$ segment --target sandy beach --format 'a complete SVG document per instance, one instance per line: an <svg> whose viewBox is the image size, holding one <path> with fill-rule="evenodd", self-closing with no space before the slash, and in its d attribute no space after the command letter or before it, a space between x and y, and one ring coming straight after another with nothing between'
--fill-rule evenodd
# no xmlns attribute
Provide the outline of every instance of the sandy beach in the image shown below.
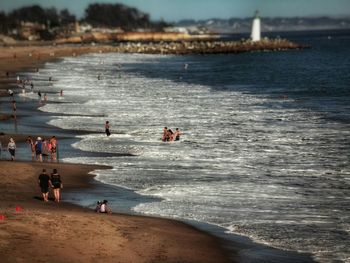
<svg viewBox="0 0 350 263"><path fill-rule="evenodd" d="M0 164L0 192L0 254L2 262L40 262L44 261L59 262L232 262L222 244L221 240L178 221L138 216L123 215L114 213L110 215L99 214L89 209L62 202L58 204L52 201L47 203L43 202L38 184L38 176L44 167L50 172L56 167L63 178L64 185L63 194L70 189L88 189L91 185L92 175L87 174L95 169L108 169L108 167L92 166L73 164L41 163L20 161L8 162L8 152L3 152ZM41 46L33 47L0 47L0 92L2 96L7 96L7 89L11 88L16 94L16 72L20 70L34 71L45 62L53 60L63 56L76 56L84 53L103 52L109 52L111 47L107 46ZM24 143L27 133L23 131L19 134L0 134L3 147L7 144L9 138L13 137L17 143ZM13 116L8 113L0 112L1 121L11 120ZM22 113L17 115L17 120L21 118ZM4 103L1 108L10 107Z"/></svg>
<svg viewBox="0 0 350 263"><path fill-rule="evenodd" d="M0 223L0 245L2 262L38 262L49 260L53 262L209 262L229 262L225 253L219 246L220 242L215 238L177 221L137 216L99 214L87 209L65 203L43 202L37 182L38 175L44 166L50 173L55 166L62 176L64 183L64 189L74 188L89 189L88 183L92 176L87 175L88 171L103 167L69 164L57 164L2 161L0 173L1 179L0 187L2 194L0 198L0 208L2 219Z"/></svg>

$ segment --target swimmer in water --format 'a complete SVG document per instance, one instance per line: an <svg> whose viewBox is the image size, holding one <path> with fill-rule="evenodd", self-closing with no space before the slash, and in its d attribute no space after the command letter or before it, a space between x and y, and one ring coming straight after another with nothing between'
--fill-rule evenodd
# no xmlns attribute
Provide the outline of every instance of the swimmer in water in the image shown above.
<svg viewBox="0 0 350 263"><path fill-rule="evenodd" d="M175 141L179 141L180 139L180 135L182 135L181 130L180 132L179 128L176 128L176 130L174 134L174 139Z"/></svg>

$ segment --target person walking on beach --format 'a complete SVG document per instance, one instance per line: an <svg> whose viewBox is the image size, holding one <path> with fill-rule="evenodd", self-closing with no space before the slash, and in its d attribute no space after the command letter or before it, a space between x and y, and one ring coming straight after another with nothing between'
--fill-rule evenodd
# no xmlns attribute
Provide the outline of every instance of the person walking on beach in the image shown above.
<svg viewBox="0 0 350 263"><path fill-rule="evenodd" d="M37 94L38 94L38 98L40 102L41 100L41 95L42 97L40 90L39 90Z"/></svg>
<svg viewBox="0 0 350 263"><path fill-rule="evenodd" d="M42 162L42 139L41 137L37 137L37 139L35 143L35 150L36 156L36 160Z"/></svg>
<svg viewBox="0 0 350 263"><path fill-rule="evenodd" d="M7 148L11 156L11 161L14 161L15 160L15 156L16 146L15 142L13 138L10 138Z"/></svg>
<svg viewBox="0 0 350 263"><path fill-rule="evenodd" d="M51 174L51 178L50 178L54 194L55 202L60 202L60 191L63 187L63 186L60 175L58 174L57 169L53 169L53 173Z"/></svg>
<svg viewBox="0 0 350 263"><path fill-rule="evenodd" d="M110 130L110 126L109 121L106 121L105 126L105 132L107 136L110 136L111 135Z"/></svg>
<svg viewBox="0 0 350 263"><path fill-rule="evenodd" d="M41 189L41 191L43 198L44 202L48 202L49 188L50 187L52 187L52 184L49 176L46 172L46 169L43 169L41 174L40 174L38 179L39 181L39 185Z"/></svg>

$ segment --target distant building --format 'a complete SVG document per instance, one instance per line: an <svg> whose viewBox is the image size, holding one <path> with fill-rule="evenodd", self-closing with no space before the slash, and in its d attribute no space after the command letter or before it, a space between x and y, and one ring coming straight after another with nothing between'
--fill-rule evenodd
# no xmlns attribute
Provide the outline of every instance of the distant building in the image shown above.
<svg viewBox="0 0 350 263"><path fill-rule="evenodd" d="M86 23L81 23L79 26L79 33L83 33L90 32L92 29L93 28L90 24Z"/></svg>
<svg viewBox="0 0 350 263"><path fill-rule="evenodd" d="M184 27L166 27L162 30L164 30L164 32L171 33L188 33L188 30Z"/></svg>
<svg viewBox="0 0 350 263"><path fill-rule="evenodd" d="M261 27L259 15L258 16L258 11L256 11L255 16L252 23L251 39L253 42L260 41L261 39Z"/></svg>
<svg viewBox="0 0 350 263"><path fill-rule="evenodd" d="M20 25L19 35L22 39L31 40L29 41L35 40L39 40L40 38L39 32L42 30L46 29L45 25L36 23L22 21Z"/></svg>

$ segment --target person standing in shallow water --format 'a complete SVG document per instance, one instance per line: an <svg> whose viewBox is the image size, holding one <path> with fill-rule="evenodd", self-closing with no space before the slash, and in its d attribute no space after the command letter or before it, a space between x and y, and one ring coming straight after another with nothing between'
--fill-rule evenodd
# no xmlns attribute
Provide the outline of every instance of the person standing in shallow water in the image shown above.
<svg viewBox="0 0 350 263"><path fill-rule="evenodd" d="M166 141L173 141L174 139L174 134L172 130L170 129L168 129L166 136Z"/></svg>
<svg viewBox="0 0 350 263"><path fill-rule="evenodd" d="M180 135L182 134L180 130L178 129L180 128L176 128L176 130L174 134L174 139L175 141L179 141L180 139Z"/></svg>
<svg viewBox="0 0 350 263"><path fill-rule="evenodd" d="M32 155L32 160L34 160L35 152L35 144L31 136L28 136L27 140L26 138L26 141L30 147Z"/></svg>
<svg viewBox="0 0 350 263"><path fill-rule="evenodd" d="M48 139L47 141L45 138L42 138L42 158L44 162L47 162L50 154L49 145Z"/></svg>
<svg viewBox="0 0 350 263"><path fill-rule="evenodd" d="M110 126L109 121L106 121L105 126L105 132L107 136L110 136L111 135L110 130Z"/></svg>
<svg viewBox="0 0 350 263"><path fill-rule="evenodd" d="M16 120L16 111L17 109L16 102L14 99L12 102L13 116Z"/></svg>
<svg viewBox="0 0 350 263"><path fill-rule="evenodd" d="M49 187L52 187L51 181L49 176L46 172L46 169L43 169L41 174L39 175L38 182L41 189L41 191L43 198L44 202L48 202Z"/></svg>
<svg viewBox="0 0 350 263"><path fill-rule="evenodd" d="M56 162L58 158L58 145L57 140L55 136L52 136L52 137L49 142L49 148L51 160L52 162Z"/></svg>
<svg viewBox="0 0 350 263"><path fill-rule="evenodd" d="M37 137L37 139L35 143L35 150L36 156L36 160L42 162L42 139L41 137Z"/></svg>
<svg viewBox="0 0 350 263"><path fill-rule="evenodd" d="M162 141L165 142L166 142L167 135L168 131L167 127L164 127L163 130Z"/></svg>
<svg viewBox="0 0 350 263"><path fill-rule="evenodd" d="M8 148L7 146L9 152L11 156L11 161L14 161L15 160L15 156L16 146L15 142L13 138L10 138L10 140L8 144Z"/></svg>

